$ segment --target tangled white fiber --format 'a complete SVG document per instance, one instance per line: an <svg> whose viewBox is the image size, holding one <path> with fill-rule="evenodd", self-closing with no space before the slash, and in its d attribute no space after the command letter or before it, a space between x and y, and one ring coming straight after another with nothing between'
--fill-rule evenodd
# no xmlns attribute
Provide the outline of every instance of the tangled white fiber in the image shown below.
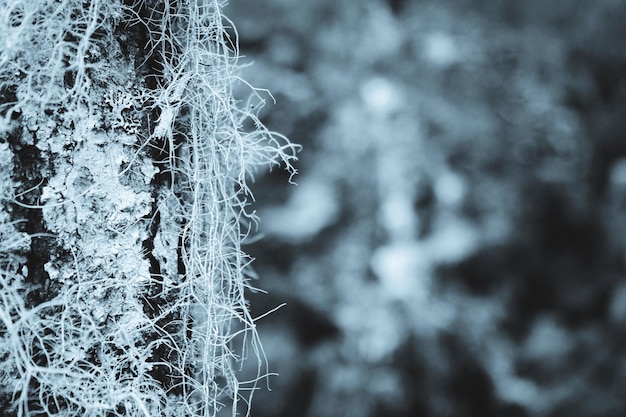
<svg viewBox="0 0 626 417"><path fill-rule="evenodd" d="M222 15L223 1L213 0L0 0L0 256L0 406L4 415L33 416L205 416L249 414L249 402L259 382L269 374L246 298L252 276L249 259L240 246L256 225L248 182L257 168L282 165L293 175L298 146L264 127L252 106L234 99L233 86L245 82L238 77L238 51L233 24ZM240 381L241 362L251 353L256 359L256 376ZM263 102L260 92L250 87L252 102Z"/></svg>

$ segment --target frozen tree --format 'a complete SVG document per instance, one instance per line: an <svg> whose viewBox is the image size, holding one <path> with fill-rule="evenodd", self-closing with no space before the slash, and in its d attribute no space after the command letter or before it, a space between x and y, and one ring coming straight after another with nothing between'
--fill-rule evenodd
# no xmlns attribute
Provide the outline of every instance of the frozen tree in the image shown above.
<svg viewBox="0 0 626 417"><path fill-rule="evenodd" d="M238 78L236 31L222 13L221 0L0 0L0 300L0 391L3 414L26 416L214 416L222 411L244 412L258 382L268 373L244 293L251 288L250 258L240 248L257 221L248 207L253 197L246 183L257 168L282 164L292 173L297 147L280 135L265 129L256 113L264 97L252 87L248 101L234 98L234 85L248 85ZM238 377L239 362L251 353L256 358L257 374L245 381Z"/></svg>

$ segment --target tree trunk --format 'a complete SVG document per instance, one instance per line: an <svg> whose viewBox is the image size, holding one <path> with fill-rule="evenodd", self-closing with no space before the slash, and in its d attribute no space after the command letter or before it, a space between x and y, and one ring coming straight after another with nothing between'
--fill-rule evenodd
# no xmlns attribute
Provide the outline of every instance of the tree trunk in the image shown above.
<svg viewBox="0 0 626 417"><path fill-rule="evenodd" d="M0 0L0 135L0 189L3 209L0 214L0 386L5 414L79 416L212 416L222 410L241 411L237 404L264 374L262 354L243 292L249 287L249 259L240 247L256 219L247 209L251 195L246 183L256 167L284 163L291 172L297 148L280 135L266 131L252 110L233 98L237 64L236 40L230 38L217 0L119 2L99 0ZM237 381L236 363L251 347L259 359L257 376L246 384ZM252 89L252 101L263 102L262 96Z"/></svg>

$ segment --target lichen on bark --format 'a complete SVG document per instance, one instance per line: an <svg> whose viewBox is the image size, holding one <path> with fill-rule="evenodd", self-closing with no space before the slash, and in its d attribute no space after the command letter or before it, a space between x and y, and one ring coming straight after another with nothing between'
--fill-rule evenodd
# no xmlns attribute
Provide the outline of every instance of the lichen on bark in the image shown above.
<svg viewBox="0 0 626 417"><path fill-rule="evenodd" d="M232 88L237 79L237 47L228 37L220 2L212 0L170 3L166 1L106 2L95 0L4 0L0 2L0 30L7 34L4 51L0 53L0 91L4 100L0 107L0 161L3 210L0 214L0 234L6 237L0 252L0 376L8 410L20 415L100 416L217 415L221 410L242 411L238 399L249 400L258 381L264 376L263 357L245 295L250 283L249 259L240 247L255 219L247 207L252 196L246 182L257 167L284 162L289 170L298 148L280 135L267 131L253 113L233 99ZM235 363L245 357L249 348L258 356L258 375L247 383L238 381ZM244 130L246 120L252 121L253 131Z"/></svg>

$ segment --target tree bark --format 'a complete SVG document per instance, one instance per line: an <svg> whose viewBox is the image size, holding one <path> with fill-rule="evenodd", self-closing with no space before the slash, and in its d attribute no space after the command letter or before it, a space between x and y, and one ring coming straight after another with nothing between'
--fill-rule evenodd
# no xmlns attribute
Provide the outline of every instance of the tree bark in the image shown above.
<svg viewBox="0 0 626 417"><path fill-rule="evenodd" d="M289 170L297 148L280 135L266 131L253 112L236 101L231 90L236 81L237 47L226 30L220 2L215 0L175 2L148 0L133 3L96 0L0 0L0 29L5 48L0 54L0 170L0 187L3 209L0 213L0 385L6 414L28 415L97 416L216 415L222 410L238 411L245 384L238 382L235 364L251 348L259 359L257 374L245 388L253 388L266 371L262 367L262 353L244 295L250 283L249 259L240 248L256 218L247 211L251 194L245 182L256 168L284 162ZM247 120L256 128L246 131L243 127ZM263 100L254 89L252 99Z"/></svg>

